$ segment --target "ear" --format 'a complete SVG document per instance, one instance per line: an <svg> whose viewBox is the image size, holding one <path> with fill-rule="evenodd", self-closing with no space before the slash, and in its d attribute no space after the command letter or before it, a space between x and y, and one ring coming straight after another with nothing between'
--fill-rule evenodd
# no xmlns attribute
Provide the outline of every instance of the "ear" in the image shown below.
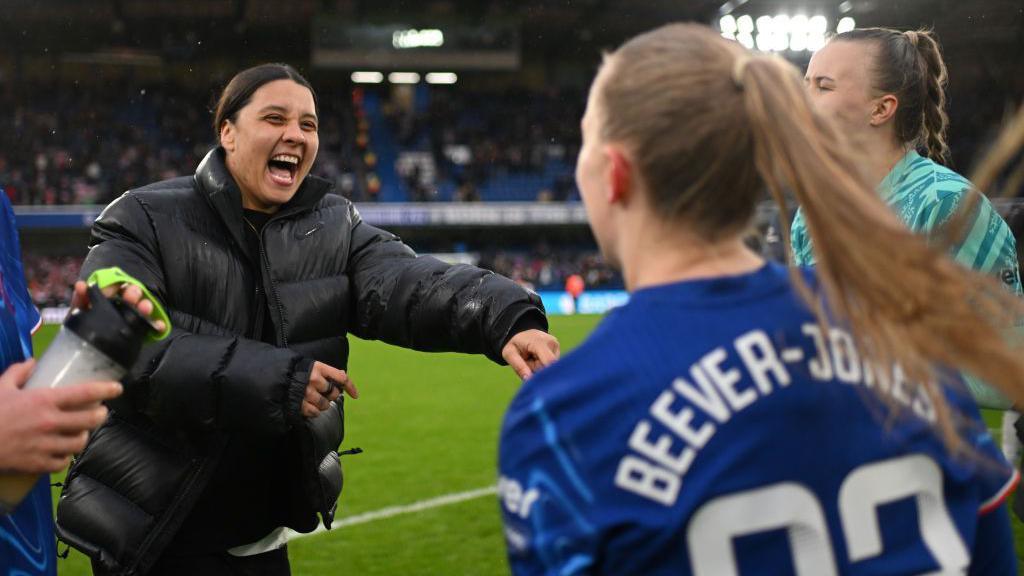
<svg viewBox="0 0 1024 576"><path fill-rule="evenodd" d="M606 145L604 151L607 161L607 188L607 199L609 203L619 203L628 201L632 194L633 180L633 162L624 149L615 145Z"/></svg>
<svg viewBox="0 0 1024 576"><path fill-rule="evenodd" d="M897 97L892 94L886 94L874 100L870 120L872 126L880 126L888 122L893 119L898 109L899 103Z"/></svg>
<svg viewBox="0 0 1024 576"><path fill-rule="evenodd" d="M233 152L235 149L235 138L236 134L234 124L229 120L225 120L222 124L220 130L220 144L226 151Z"/></svg>

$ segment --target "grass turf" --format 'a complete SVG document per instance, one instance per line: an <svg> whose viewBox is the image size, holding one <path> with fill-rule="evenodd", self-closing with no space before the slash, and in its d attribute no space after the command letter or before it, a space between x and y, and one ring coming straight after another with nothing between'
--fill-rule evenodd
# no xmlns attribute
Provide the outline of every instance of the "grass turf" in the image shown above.
<svg viewBox="0 0 1024 576"><path fill-rule="evenodd" d="M361 399L346 403L346 447L362 447L364 454L345 457L345 487L339 505L338 518L494 485L498 430L503 412L519 382L509 368L496 366L482 357L451 354L425 354L353 339L349 373L360 390ZM410 574L481 575L507 574L498 508L494 498L486 496L443 507L348 527L292 541L288 549L295 576L337 574L381 575ZM564 352L579 344L600 319L595 316L557 317L551 317L551 331L561 340ZM87 558L73 550L67 559L58 562L60 576L90 575ZM49 325L35 334L36 353L43 351L57 331ZM1014 516L1013 525L1018 554L1024 547L1024 527ZM984 417L991 428L999 429L1000 413L985 410Z"/></svg>

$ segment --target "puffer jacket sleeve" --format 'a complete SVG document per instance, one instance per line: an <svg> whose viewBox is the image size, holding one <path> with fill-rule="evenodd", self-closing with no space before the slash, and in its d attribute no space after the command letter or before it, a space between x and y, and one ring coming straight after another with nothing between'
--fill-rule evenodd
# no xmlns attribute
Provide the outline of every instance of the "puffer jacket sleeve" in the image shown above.
<svg viewBox="0 0 1024 576"><path fill-rule="evenodd" d="M430 256L418 256L396 236L363 222L354 206L350 206L352 233L349 258L349 269L355 291L352 333L361 338L382 340L392 344L423 351L448 351L484 354L497 363L504 364L501 351L506 342L521 328L534 327L547 330L547 321L539 296L504 277L483 269L466 264L450 265Z"/></svg>
<svg viewBox="0 0 1024 576"><path fill-rule="evenodd" d="M192 432L206 432L217 428L239 433L272 436L282 435L301 419L300 409L312 362L293 351L230 335L202 335L175 328L166 339L146 346L125 381L125 394L113 404L127 402L162 426ZM84 279L96 269L116 266L143 282L166 307L173 321L176 314L162 270L157 234L143 200L128 192L107 207L93 225L90 250L80 274Z"/></svg>

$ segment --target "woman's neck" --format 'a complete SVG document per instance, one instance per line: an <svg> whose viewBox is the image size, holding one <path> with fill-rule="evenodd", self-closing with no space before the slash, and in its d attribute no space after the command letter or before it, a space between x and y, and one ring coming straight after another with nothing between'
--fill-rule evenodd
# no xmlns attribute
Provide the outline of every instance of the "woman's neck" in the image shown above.
<svg viewBox="0 0 1024 576"><path fill-rule="evenodd" d="M889 139L882 139L864 150L864 155L867 161L866 174L872 186L878 187L898 163L905 157L909 150L908 146L904 144L899 144Z"/></svg>
<svg viewBox="0 0 1024 576"><path fill-rule="evenodd" d="M736 275L751 272L761 267L765 261L745 245L740 234L712 242L700 238L692 234L672 230L670 226L648 226L640 229L640 233L627 235L619 255L627 290L632 291L647 287L693 279Z"/></svg>

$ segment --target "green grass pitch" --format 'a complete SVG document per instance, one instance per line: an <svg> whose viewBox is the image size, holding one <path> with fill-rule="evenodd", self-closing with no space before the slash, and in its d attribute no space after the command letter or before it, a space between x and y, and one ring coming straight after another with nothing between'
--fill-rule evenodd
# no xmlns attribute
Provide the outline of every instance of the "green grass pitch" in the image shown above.
<svg viewBox="0 0 1024 576"><path fill-rule="evenodd" d="M382 509L491 486L495 482L497 435L502 415L519 382L510 369L497 366L482 357L451 354L425 354L353 339L349 372L361 392L361 399L347 402L345 448L362 447L364 454L344 457L345 487L340 500L338 518L342 519ZM292 541L288 547L295 576L331 575L479 575L508 574L496 498L485 496L445 506L346 527ZM600 320L597 316L555 317L551 317L551 332L560 338L564 352L579 344ZM87 558L74 551L58 564L60 576L90 575ZM43 351L57 330L47 325L34 337L37 353ZM1024 526L1013 518L1018 551L1024 549ZM999 413L985 413L989 427L999 427Z"/></svg>

